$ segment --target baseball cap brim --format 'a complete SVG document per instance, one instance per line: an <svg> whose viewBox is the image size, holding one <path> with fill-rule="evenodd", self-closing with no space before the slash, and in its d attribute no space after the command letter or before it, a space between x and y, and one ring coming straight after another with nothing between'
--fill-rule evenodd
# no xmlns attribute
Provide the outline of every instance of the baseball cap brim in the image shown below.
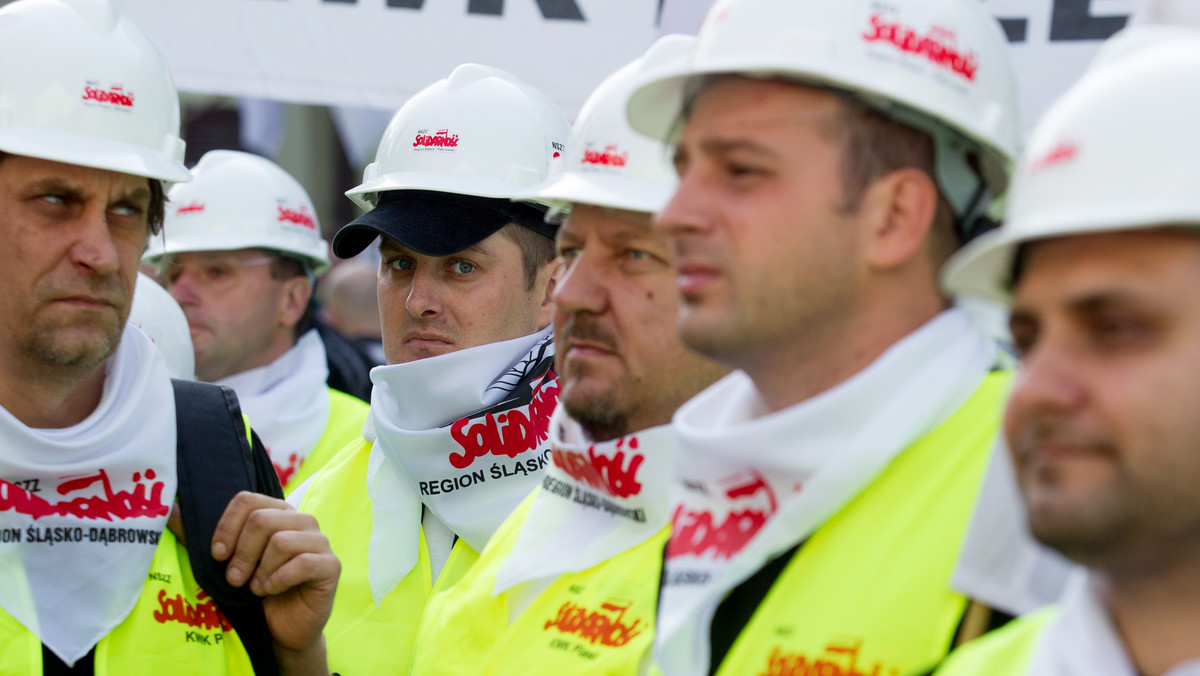
<svg viewBox="0 0 1200 676"><path fill-rule="evenodd" d="M549 238L554 238L556 226L544 222L544 209L538 206L513 202L503 198L487 198L431 191L399 190L382 193L376 207L340 229L333 239L333 252L340 258L352 257L363 251L380 235L386 236L421 254L432 256L447 256L467 249L482 241L510 223L517 223Z"/></svg>

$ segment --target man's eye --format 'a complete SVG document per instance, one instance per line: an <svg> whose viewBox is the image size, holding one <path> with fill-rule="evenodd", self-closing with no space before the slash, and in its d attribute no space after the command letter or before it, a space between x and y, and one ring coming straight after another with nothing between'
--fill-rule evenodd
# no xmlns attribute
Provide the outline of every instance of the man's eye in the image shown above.
<svg viewBox="0 0 1200 676"><path fill-rule="evenodd" d="M1009 328L1009 334L1012 339L1012 347L1015 354L1018 358L1025 356L1034 346L1038 338L1038 323L1025 315L1015 315L1010 319Z"/></svg>
<svg viewBox="0 0 1200 676"><path fill-rule="evenodd" d="M451 267L452 271L457 274L469 274L475 271L476 267L474 264L468 261L455 261Z"/></svg>
<svg viewBox="0 0 1200 676"><path fill-rule="evenodd" d="M580 247L561 247L559 251L558 255L564 259L572 259L580 255L581 251Z"/></svg>
<svg viewBox="0 0 1200 676"><path fill-rule="evenodd" d="M651 253L641 250L631 249L626 251L626 256L633 260L645 260L651 258Z"/></svg>
<svg viewBox="0 0 1200 676"><path fill-rule="evenodd" d="M135 206L129 205L124 205L120 206L116 206L110 209L110 212L121 217L136 217L143 213L141 209Z"/></svg>
<svg viewBox="0 0 1200 676"><path fill-rule="evenodd" d="M46 195L41 195L40 199L54 205L66 205L66 199L60 195L56 195L48 194Z"/></svg>
<svg viewBox="0 0 1200 676"><path fill-rule="evenodd" d="M1095 319L1092 323L1092 331L1098 341L1103 344L1113 346L1129 344L1133 344L1151 334L1150 326L1146 323L1135 318L1123 316L1103 316Z"/></svg>
<svg viewBox="0 0 1200 676"><path fill-rule="evenodd" d="M727 164L726 170L731 177L736 178L752 178L761 175L763 172L756 167L744 164L734 163Z"/></svg>
<svg viewBox="0 0 1200 676"><path fill-rule="evenodd" d="M411 259L405 258L395 258L387 261L387 264L392 270L403 271L411 270L415 268Z"/></svg>
<svg viewBox="0 0 1200 676"><path fill-rule="evenodd" d="M1013 334L1012 349L1018 359L1019 358L1026 356L1035 344L1035 338L1031 335L1021 335Z"/></svg>
<svg viewBox="0 0 1200 676"><path fill-rule="evenodd" d="M671 158L671 162L677 176L681 177L687 172L688 166L688 156L680 150L677 150Z"/></svg>
<svg viewBox="0 0 1200 676"><path fill-rule="evenodd" d="M215 265L211 265L204 268L204 276L210 280L218 280L226 277L232 274L232 270L224 266Z"/></svg>

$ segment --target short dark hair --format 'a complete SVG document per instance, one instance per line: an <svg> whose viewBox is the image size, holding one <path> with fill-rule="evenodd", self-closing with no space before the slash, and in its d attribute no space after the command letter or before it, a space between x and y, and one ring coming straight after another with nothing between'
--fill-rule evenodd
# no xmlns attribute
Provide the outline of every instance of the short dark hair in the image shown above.
<svg viewBox="0 0 1200 676"><path fill-rule="evenodd" d="M147 214L147 223L150 236L158 235L162 230L164 224L166 207L168 200L163 182L155 179L148 179L151 193Z"/></svg>
<svg viewBox="0 0 1200 676"><path fill-rule="evenodd" d="M296 258L275 250L261 249L264 254L271 258L269 273L272 279L279 280L286 280L298 277L306 277L313 278L309 275L310 265ZM293 337L297 340L313 326L313 317L314 307L311 294L310 301L305 311L293 328ZM316 288L312 288L313 296Z"/></svg>
<svg viewBox="0 0 1200 676"><path fill-rule="evenodd" d="M150 236L159 234L164 222L167 199L165 187L162 181L155 179L148 179L151 196L147 212L147 223ZM0 163L8 158L11 154L0 151Z"/></svg>
<svg viewBox="0 0 1200 676"><path fill-rule="evenodd" d="M524 226L514 223L509 223L498 231L518 246L521 251L527 291L533 291L538 275L543 268L557 257L555 245L553 240Z"/></svg>
<svg viewBox="0 0 1200 676"><path fill-rule="evenodd" d="M854 211L859 207L865 191L876 180L902 168L915 168L928 175L937 186L934 142L930 134L895 119L845 94L830 90L838 98L841 112L823 126L828 136L841 145L842 167L843 210ZM957 218L938 185L938 203L930 233L930 249L936 266L940 266L958 248Z"/></svg>

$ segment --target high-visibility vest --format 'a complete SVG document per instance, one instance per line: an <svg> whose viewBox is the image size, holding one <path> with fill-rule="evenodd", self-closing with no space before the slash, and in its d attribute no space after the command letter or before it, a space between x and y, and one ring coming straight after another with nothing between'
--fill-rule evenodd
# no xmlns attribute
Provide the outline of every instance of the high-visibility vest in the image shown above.
<svg viewBox="0 0 1200 676"><path fill-rule="evenodd" d="M95 652L95 676L125 676L129 674L172 674L204 676L233 675L253 676L253 669L240 640L193 577L186 548L167 529L160 537L142 594L132 612L96 645ZM0 608L0 672L6 676L39 676L43 674L41 641Z"/></svg>
<svg viewBox="0 0 1200 676"><path fill-rule="evenodd" d="M315 477L304 494L299 510L314 515L340 561L342 568L331 616L324 630L330 670L346 674L407 674L413 644L421 614L430 595L450 584L479 557L463 540L457 541L434 588L430 558L423 531L419 539L418 559L412 570L375 606L368 579L368 549L373 523L370 499L367 493L367 468L372 444L361 437L335 456Z"/></svg>
<svg viewBox="0 0 1200 676"><path fill-rule="evenodd" d="M284 487L285 494L289 494L328 463L340 450L357 439L361 438L362 428L369 409L368 403L332 388L327 388L330 404L328 421L320 439L311 452Z"/></svg>
<svg viewBox="0 0 1200 676"><path fill-rule="evenodd" d="M519 592L520 586L493 597L492 593L499 567L511 552L536 496L536 489L500 527L482 554L478 563L454 586L435 596L426 608L417 637L411 674L415 676L447 675L610 674L637 674L639 662L647 658L653 635L663 549L670 531L669 526L638 546L583 571L559 575L510 625L508 607L510 595Z"/></svg>
<svg viewBox="0 0 1200 676"><path fill-rule="evenodd" d="M1027 673L1035 650L1046 626L1059 610L1052 606L1016 620L1002 628L964 645L953 652L937 670L933 672L936 676L1022 676Z"/></svg>
<svg viewBox="0 0 1200 676"><path fill-rule="evenodd" d="M816 673L834 673L903 676L933 667L948 653L968 600L950 588L950 581L999 427L1010 372L996 372L989 374L969 400L945 422L897 456L869 486L814 533L791 558L736 639L716 673L722 676L798 676Z"/></svg>

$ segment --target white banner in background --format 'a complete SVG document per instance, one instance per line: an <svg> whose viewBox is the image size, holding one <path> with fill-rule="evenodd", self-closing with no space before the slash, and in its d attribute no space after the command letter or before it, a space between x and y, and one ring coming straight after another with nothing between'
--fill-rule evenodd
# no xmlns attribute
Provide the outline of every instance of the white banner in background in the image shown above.
<svg viewBox="0 0 1200 676"><path fill-rule="evenodd" d="M572 118L593 88L610 73L640 55L655 37L659 0L115 0L121 10L148 33L166 57L181 91L319 104L396 109L418 90L446 76L461 62L478 62L509 70L550 96Z"/></svg>
<svg viewBox="0 0 1200 676"><path fill-rule="evenodd" d="M572 118L589 93L603 78L640 54L660 32L695 32L713 0L202 0L116 0L121 8L149 33L166 55L180 89L185 91L298 102L395 110L416 91L448 74L459 63L475 61L507 69L549 95ZM1123 26L1138 0L981 0L1002 22L1010 39L1021 85L1023 128L1030 128L1042 111L1080 75L1102 40Z"/></svg>

